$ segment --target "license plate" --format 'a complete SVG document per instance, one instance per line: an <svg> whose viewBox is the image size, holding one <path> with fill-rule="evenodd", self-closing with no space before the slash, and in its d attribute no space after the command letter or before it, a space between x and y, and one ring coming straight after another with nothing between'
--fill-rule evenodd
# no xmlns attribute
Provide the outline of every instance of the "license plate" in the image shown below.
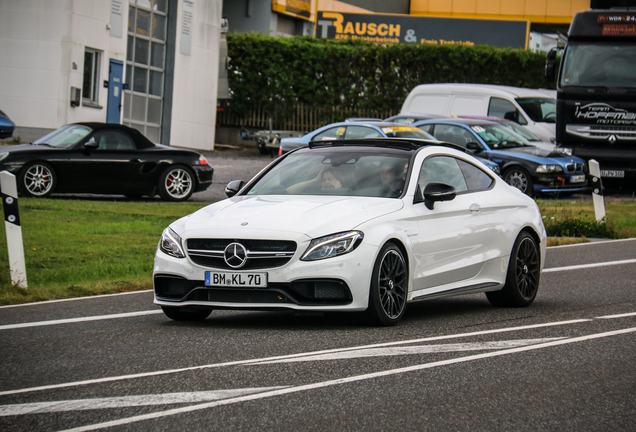
<svg viewBox="0 0 636 432"><path fill-rule="evenodd" d="M601 177L625 178L625 173L624 171L616 170L601 170Z"/></svg>
<svg viewBox="0 0 636 432"><path fill-rule="evenodd" d="M245 273L223 272L215 272L205 271L205 286L212 286L234 287L249 288L262 288L267 287L267 273Z"/></svg>
<svg viewBox="0 0 636 432"><path fill-rule="evenodd" d="M585 175L573 175L575 176L571 176L571 183L575 183L584 182L585 180Z"/></svg>

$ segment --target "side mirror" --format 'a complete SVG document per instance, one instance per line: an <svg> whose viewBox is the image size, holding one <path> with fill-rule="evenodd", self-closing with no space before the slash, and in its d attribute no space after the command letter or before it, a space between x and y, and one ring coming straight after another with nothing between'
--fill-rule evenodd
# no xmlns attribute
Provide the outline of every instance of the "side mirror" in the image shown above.
<svg viewBox="0 0 636 432"><path fill-rule="evenodd" d="M88 150L96 150L99 146L99 144L97 142L93 141L89 141L84 144L84 148Z"/></svg>
<svg viewBox="0 0 636 432"><path fill-rule="evenodd" d="M235 180L228 183L225 189L225 193L228 197L232 197L236 195L245 185L245 182L241 180Z"/></svg>
<svg viewBox="0 0 636 432"><path fill-rule="evenodd" d="M470 151L474 153L478 153L482 151L483 151L483 149L481 145L480 145L476 142L470 142L466 144L466 148Z"/></svg>
<svg viewBox="0 0 636 432"><path fill-rule="evenodd" d="M444 201L448 201L453 200L456 196L456 190L451 186L446 184L436 183L431 183L426 186L424 193L424 200L426 207L430 210L434 210L434 202Z"/></svg>
<svg viewBox="0 0 636 432"><path fill-rule="evenodd" d="M504 119L516 122L518 123L518 112L516 111L509 111L504 114Z"/></svg>

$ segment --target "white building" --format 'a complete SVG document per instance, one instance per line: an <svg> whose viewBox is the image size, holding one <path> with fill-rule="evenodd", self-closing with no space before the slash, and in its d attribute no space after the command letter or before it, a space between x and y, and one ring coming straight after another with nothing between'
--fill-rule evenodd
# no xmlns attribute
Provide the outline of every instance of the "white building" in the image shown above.
<svg viewBox="0 0 636 432"><path fill-rule="evenodd" d="M183 147L211 150L214 146L220 33L222 17L222 0L0 0L0 108L17 124L14 136L19 136L21 142L29 142L65 124L82 121L122 123L138 129L153 141Z"/></svg>

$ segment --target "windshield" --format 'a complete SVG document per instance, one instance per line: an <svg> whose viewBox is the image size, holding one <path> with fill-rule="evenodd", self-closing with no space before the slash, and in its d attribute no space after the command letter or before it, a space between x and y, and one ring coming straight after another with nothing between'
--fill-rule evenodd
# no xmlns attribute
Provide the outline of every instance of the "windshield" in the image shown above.
<svg viewBox="0 0 636 432"><path fill-rule="evenodd" d="M58 148L69 148L81 140L92 131L91 129L85 126L75 125L67 125L33 142L33 144L40 144L47 145Z"/></svg>
<svg viewBox="0 0 636 432"><path fill-rule="evenodd" d="M530 142L521 136L509 129L497 124L493 125L481 125L471 126L471 129L481 137L488 145L490 147L494 149L506 149L527 146L533 146Z"/></svg>
<svg viewBox="0 0 636 432"><path fill-rule="evenodd" d="M514 122L510 121L503 121L499 124L511 130L520 135L524 138L529 141L541 141L541 139L528 129Z"/></svg>
<svg viewBox="0 0 636 432"><path fill-rule="evenodd" d="M303 149L289 155L271 169L248 190L247 195L325 195L381 197L396 198L401 195L405 184L405 178L411 152L384 148L352 147Z"/></svg>
<svg viewBox="0 0 636 432"><path fill-rule="evenodd" d="M556 123L556 99L547 97L543 98L532 97L530 98L516 98L517 102L528 116L535 122L552 123Z"/></svg>
<svg viewBox="0 0 636 432"><path fill-rule="evenodd" d="M566 47L560 79L560 85L564 87L569 86L624 87L632 88L636 87L636 45L627 43L571 43Z"/></svg>

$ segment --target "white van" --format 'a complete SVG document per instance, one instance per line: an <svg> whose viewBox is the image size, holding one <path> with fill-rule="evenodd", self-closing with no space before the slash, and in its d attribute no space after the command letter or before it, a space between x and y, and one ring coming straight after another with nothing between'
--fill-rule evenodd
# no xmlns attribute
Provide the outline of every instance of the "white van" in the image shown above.
<svg viewBox="0 0 636 432"><path fill-rule="evenodd" d="M544 89L530 89L495 85L473 84L424 84L416 87L411 91L404 103L400 115L421 115L426 114L446 116L486 116L503 118L514 121L528 128L546 142L554 141L556 117L556 91Z"/></svg>

